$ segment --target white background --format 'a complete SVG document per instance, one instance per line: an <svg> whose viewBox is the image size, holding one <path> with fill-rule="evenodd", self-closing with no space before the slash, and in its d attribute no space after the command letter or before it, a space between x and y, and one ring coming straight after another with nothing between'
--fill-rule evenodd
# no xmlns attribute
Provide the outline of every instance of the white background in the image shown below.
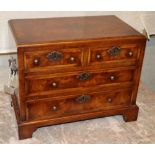
<svg viewBox="0 0 155 155"><path fill-rule="evenodd" d="M86 10L93 11L106 11L104 10L112 11L110 10L118 11L122 10L131 11L145 11L147 10L154 11L155 7L154 0L75 0L55 0L57 1L49 0L3 0L5 1L0 0L0 10L3 11L19 11L17 10L24 11L61 11L63 10L68 11L81 11L85 12ZM54 145L45 145L39 146L29 145L17 145L19 146L11 145L3 145L3 147L0 147L0 152L2 155L5 154L27 155L31 154L38 155L58 155L56 154L67 155L107 155L111 154L118 155L116 154L123 155L150 155L155 154L155 149L154 145L81 145ZM10 43L8 46L3 40L3 43L0 43L4 47L0 50L5 50L10 49L15 47ZM11 17L9 16L0 21L0 29L4 29L3 24L7 25L3 23L7 19ZM0 30L0 40L1 38L2 32L5 34L7 30ZM129 23L136 25L137 20Z"/></svg>

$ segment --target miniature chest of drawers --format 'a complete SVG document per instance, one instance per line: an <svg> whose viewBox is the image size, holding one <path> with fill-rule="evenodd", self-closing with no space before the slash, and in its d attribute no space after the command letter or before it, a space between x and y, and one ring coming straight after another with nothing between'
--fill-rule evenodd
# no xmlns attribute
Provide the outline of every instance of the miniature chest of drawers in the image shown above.
<svg viewBox="0 0 155 155"><path fill-rule="evenodd" d="M76 17L54 18L32 19L20 19L10 20L9 23L11 29L17 45L19 82L19 88L12 97L13 105L17 119L18 127L19 139L31 138L33 133L39 127L64 123L112 115L122 115L125 121L133 121L137 120L138 112L138 107L136 104L136 100L141 71L145 48L146 38L141 34L115 16L93 16L91 17Z"/></svg>

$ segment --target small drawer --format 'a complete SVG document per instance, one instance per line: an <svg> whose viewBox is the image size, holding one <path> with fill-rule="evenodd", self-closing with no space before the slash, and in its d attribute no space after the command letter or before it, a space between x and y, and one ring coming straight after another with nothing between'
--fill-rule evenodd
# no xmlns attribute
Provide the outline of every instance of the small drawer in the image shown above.
<svg viewBox="0 0 155 155"><path fill-rule="evenodd" d="M47 49L39 50L39 49L35 51L28 52L28 51L24 53L24 57L25 69L28 73L29 71L32 72L37 71L39 72L43 70L52 70L65 69L69 69L69 67L81 67L83 63L83 51L82 49L74 48L70 48L68 49L53 49L45 50Z"/></svg>
<svg viewBox="0 0 155 155"><path fill-rule="evenodd" d="M78 89L80 90L81 88L96 87L100 85L109 85L119 83L128 82L132 82L134 73L134 69L133 68L127 69L119 69L104 71L106 70L94 71L95 70L91 71L90 70L86 71L78 72L67 74L55 74L46 76L32 77L27 77L26 80L26 91L27 95L35 95L33 96L39 95L44 92L44 94L48 93L56 93L62 90L64 91L67 90L72 91L72 89Z"/></svg>
<svg viewBox="0 0 155 155"><path fill-rule="evenodd" d="M48 118L52 118L61 117L79 114L91 112L106 110L112 109L116 109L122 107L129 106L131 101L131 95L132 91L130 90L122 90L124 91L105 92L86 94L88 93L82 94L82 93L78 95L74 96L71 96L63 98L38 100L34 101L27 102L27 119L31 120Z"/></svg>
<svg viewBox="0 0 155 155"><path fill-rule="evenodd" d="M110 65L110 66L114 65L123 64L123 66L127 64L135 65L136 63L136 59L138 58L138 54L139 52L138 47L129 45L123 45L119 46L110 46L90 48L90 57L89 64L92 65Z"/></svg>

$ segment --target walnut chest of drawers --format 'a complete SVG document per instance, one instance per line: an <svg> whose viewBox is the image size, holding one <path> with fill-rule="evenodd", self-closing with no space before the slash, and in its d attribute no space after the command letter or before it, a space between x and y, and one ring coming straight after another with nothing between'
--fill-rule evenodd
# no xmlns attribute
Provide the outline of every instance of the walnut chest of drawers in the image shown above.
<svg viewBox="0 0 155 155"><path fill-rule="evenodd" d="M146 38L141 34L115 16L96 16L92 17L75 17L36 19L20 19L10 20L9 23L11 29L17 45L18 58L19 88L12 97L13 105L17 119L18 127L19 139L30 138L35 130L40 127L44 126L64 123L112 115L122 115L125 121L136 121L138 114L138 107L136 104L136 100L141 71L145 48Z"/></svg>

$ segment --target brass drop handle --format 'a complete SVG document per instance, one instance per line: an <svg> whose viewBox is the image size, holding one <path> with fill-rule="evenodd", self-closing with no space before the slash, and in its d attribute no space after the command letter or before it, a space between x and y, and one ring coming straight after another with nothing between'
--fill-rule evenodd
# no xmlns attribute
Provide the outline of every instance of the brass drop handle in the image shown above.
<svg viewBox="0 0 155 155"><path fill-rule="evenodd" d="M87 72L83 72L81 73L76 77L77 79L82 81L90 79L91 75L91 73Z"/></svg>
<svg viewBox="0 0 155 155"><path fill-rule="evenodd" d="M121 48L119 47L115 47L115 46L111 48L108 52L110 56L115 56L119 55L120 51L121 53Z"/></svg>
<svg viewBox="0 0 155 155"><path fill-rule="evenodd" d="M89 95L82 95L76 98L76 102L80 103L84 103L89 101L91 98L91 96Z"/></svg>
<svg viewBox="0 0 155 155"><path fill-rule="evenodd" d="M57 61L62 59L63 55L61 52L57 51L53 51L49 53L48 54L46 57L47 59L53 61Z"/></svg>
<svg viewBox="0 0 155 155"><path fill-rule="evenodd" d="M131 58L133 56L133 52L131 51L130 50L128 54Z"/></svg>
<svg viewBox="0 0 155 155"><path fill-rule="evenodd" d="M33 62L35 65L39 65L40 61L38 58L35 58Z"/></svg>

